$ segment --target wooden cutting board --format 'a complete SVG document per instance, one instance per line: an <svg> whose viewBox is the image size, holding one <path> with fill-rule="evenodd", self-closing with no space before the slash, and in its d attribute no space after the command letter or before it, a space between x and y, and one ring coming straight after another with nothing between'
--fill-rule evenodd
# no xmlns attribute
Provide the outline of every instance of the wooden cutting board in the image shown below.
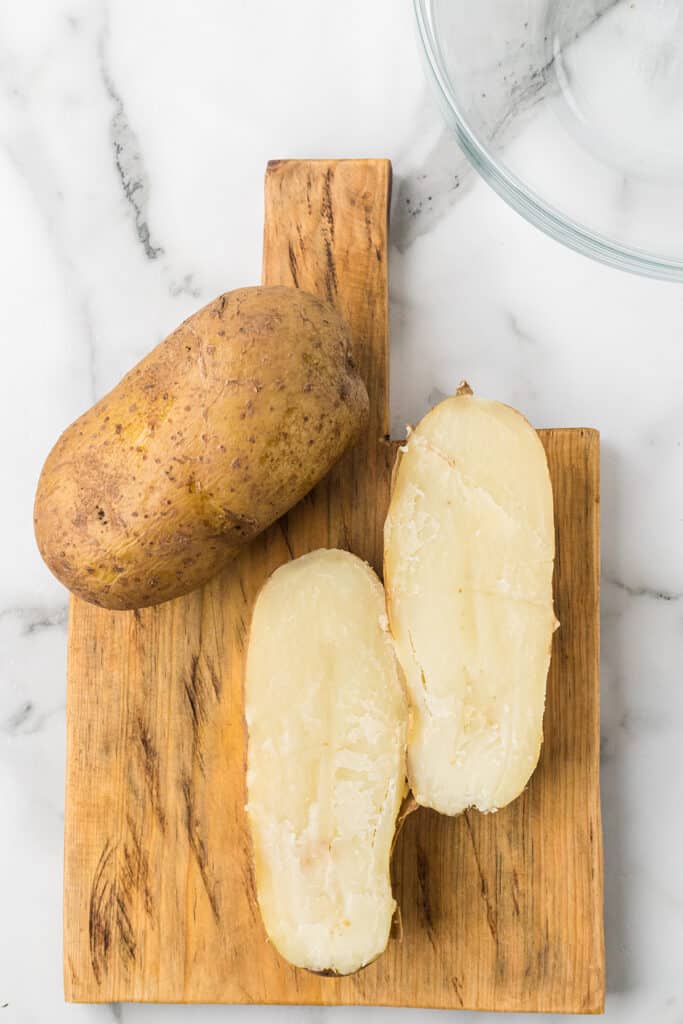
<svg viewBox="0 0 683 1024"><path fill-rule="evenodd" d="M382 530L396 445L388 443L388 353L387 224L391 170L388 161L272 162L267 169L263 282L300 286L334 302L351 325L358 362L368 384L372 410L368 435L298 507L247 548L232 566L202 590L163 606L134 613L108 612L73 599L69 626L64 921L65 998L76 1001L374 1004L499 1010L599 1012L603 1005L602 859L599 790L599 438L588 429L541 431L552 474L557 522L556 609L562 625L554 639L541 762L527 790L512 806L492 816L470 812L451 820L421 809L406 820L392 863L403 933L377 962L349 979L323 978L289 967L266 941L255 898L245 817L242 669L251 604L265 577L282 562L319 546L341 546L356 552L381 571Z"/></svg>

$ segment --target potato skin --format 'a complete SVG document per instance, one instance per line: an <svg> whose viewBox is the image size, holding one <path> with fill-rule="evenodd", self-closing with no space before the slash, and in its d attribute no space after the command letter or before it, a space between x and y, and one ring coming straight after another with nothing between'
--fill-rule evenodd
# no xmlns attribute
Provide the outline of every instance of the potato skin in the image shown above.
<svg viewBox="0 0 683 1024"><path fill-rule="evenodd" d="M235 555L239 547L284 514L320 480L365 427L368 414L368 395L353 360L349 330L332 306L307 293L288 287L253 287L227 292L189 318L137 365L114 388L62 434L46 460L39 480L34 511L35 540L53 574L79 598L110 609L131 609L161 603L202 585Z"/></svg>

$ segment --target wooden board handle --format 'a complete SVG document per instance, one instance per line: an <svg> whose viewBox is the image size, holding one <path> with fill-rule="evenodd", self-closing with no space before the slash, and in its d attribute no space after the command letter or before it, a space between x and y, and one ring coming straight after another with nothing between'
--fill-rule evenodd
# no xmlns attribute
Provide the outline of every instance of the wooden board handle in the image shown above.
<svg viewBox="0 0 683 1024"><path fill-rule="evenodd" d="M370 399L369 437L377 440L389 433L388 274L388 221L391 185L391 163L387 160L271 161L267 167L265 183L265 214L262 282L266 285L291 285L320 296L335 305L350 326L354 340L354 352L367 386Z"/></svg>

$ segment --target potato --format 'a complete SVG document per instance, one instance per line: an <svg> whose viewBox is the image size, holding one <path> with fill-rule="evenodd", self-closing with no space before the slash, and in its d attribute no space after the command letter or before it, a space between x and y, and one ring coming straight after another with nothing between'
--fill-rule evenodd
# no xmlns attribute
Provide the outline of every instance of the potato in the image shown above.
<svg viewBox="0 0 683 1024"><path fill-rule="evenodd" d="M325 474L365 427L369 397L353 361L349 331L333 307L309 294L285 287L254 287L226 293L193 315L127 374L119 384L63 433L42 468L35 504L35 531L40 552L52 572L77 596L110 609L128 609L157 604L202 585L234 556L238 549L299 501Z"/></svg>
<svg viewBox="0 0 683 1024"><path fill-rule="evenodd" d="M256 886L262 918L271 941L288 962L319 973L350 974L376 958L387 945L394 909L389 869L392 843L404 790L407 704L387 627L383 587L372 570L356 556L339 550L318 550L278 568L263 588L254 607L246 664L245 714L248 727L247 810L252 836Z"/></svg>
<svg viewBox="0 0 683 1024"><path fill-rule="evenodd" d="M553 500L545 452L536 432L519 413L500 403L476 399L466 386L458 396L448 398L431 410L408 438L395 471L390 506L385 525L385 582L390 623L413 709L408 749L408 777L416 802L453 816L471 806L490 812L507 804L523 790L539 759L546 684L555 620L552 595L554 551Z"/></svg>

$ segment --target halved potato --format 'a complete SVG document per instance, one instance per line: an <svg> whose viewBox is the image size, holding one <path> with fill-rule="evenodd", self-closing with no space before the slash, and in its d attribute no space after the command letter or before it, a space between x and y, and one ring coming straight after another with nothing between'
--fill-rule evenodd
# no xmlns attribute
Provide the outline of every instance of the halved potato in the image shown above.
<svg viewBox="0 0 683 1024"><path fill-rule="evenodd" d="M280 567L264 586L255 604L246 663L245 712L248 729L247 810L252 835L256 886L263 921L272 943L291 964L319 972L350 974L376 958L386 947L395 908L388 866L397 817L404 793L407 704L387 627L383 587L373 571L355 555L339 550L318 550Z"/></svg>
<svg viewBox="0 0 683 1024"><path fill-rule="evenodd" d="M410 435L399 457L385 529L385 582L390 623L413 710L408 748L408 777L416 801L452 816L471 806L490 812L512 801L524 788L538 761L552 634L557 625L553 610L552 585L554 554L553 498L545 452L535 431L519 413L500 403L476 399L467 387L431 410Z"/></svg>

